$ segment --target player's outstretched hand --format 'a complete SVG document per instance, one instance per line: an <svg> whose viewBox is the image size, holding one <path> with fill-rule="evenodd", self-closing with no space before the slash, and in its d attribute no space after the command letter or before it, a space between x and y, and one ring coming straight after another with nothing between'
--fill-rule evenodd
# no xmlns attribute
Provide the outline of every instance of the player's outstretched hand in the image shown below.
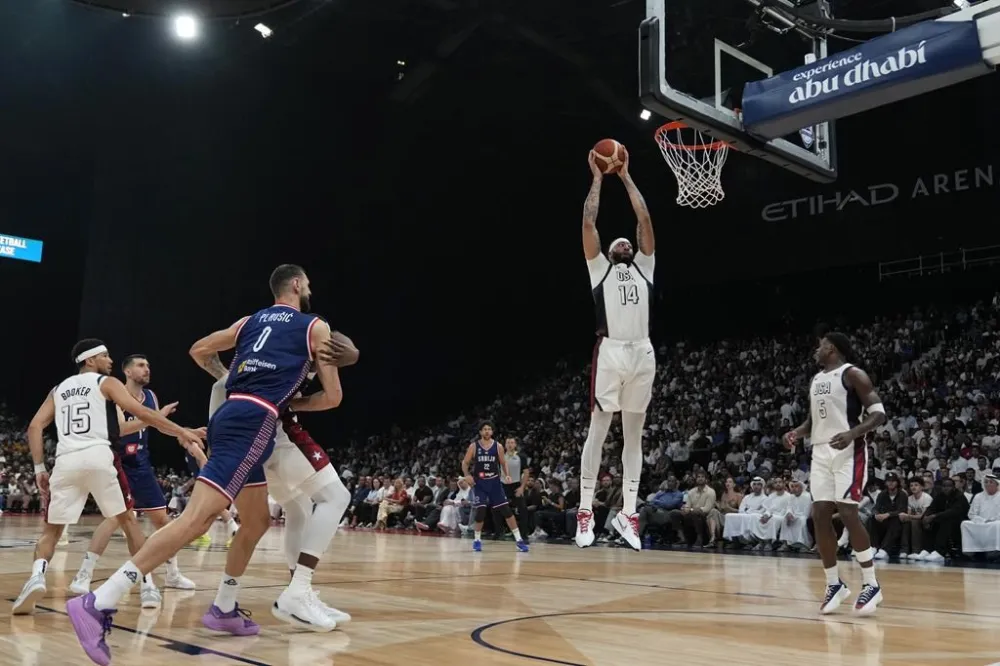
<svg viewBox="0 0 1000 666"><path fill-rule="evenodd" d="M843 450L854 441L855 437L850 431L839 433L832 437L829 443L832 448L839 450Z"/></svg>
<svg viewBox="0 0 1000 666"><path fill-rule="evenodd" d="M359 356L359 351L351 340L345 335L337 331L332 331L329 339L325 344L318 352L320 359L338 367L345 367L357 363Z"/></svg>
<svg viewBox="0 0 1000 666"><path fill-rule="evenodd" d="M798 435L794 429L786 433L783 437L783 441L786 448L790 450L795 450L798 439Z"/></svg>
<svg viewBox="0 0 1000 666"><path fill-rule="evenodd" d="M178 402L174 402L164 406L160 408L160 412L164 417L168 417L175 412L179 403Z"/></svg>
<svg viewBox="0 0 1000 666"><path fill-rule="evenodd" d="M595 151L591 150L588 155L588 162L591 171L595 180L601 180L603 177L603 173L600 167L596 161L596 156Z"/></svg>

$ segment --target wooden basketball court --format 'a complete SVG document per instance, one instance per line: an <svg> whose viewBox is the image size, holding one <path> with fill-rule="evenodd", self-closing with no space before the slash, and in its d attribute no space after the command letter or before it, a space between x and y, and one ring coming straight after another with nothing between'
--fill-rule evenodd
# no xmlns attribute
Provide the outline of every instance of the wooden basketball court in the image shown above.
<svg viewBox="0 0 1000 666"><path fill-rule="evenodd" d="M165 591L163 609L150 614L139 611L137 593L127 596L108 639L117 664L152 666L167 664L337 665L404 664L408 666L483 663L502 665L552 664L737 663L753 666L796 665L983 666L1000 660L1000 571L936 567L932 565L886 565L879 574L887 599L876 618L856 618L848 610L822 619L816 612L823 578L815 559L615 549L533 544L530 554L517 554L512 543L485 541L483 554L473 554L470 540L361 532L340 532L314 580L325 601L352 614L355 621L329 634L306 633L274 620L268 609L288 579L280 548L282 528L273 528L244 576L241 603L263 627L257 638L219 636L201 626L200 617L214 598L226 552L222 546L181 552L181 569L200 586L195 592ZM0 583L4 598L0 616L0 665L88 664L65 617L66 586L77 569L95 521L70 528L71 544L57 552L48 574L49 591L37 616L10 617L10 605L30 571L32 543L38 532L38 519L4 515L0 522ZM105 578L127 557L123 540L115 539L100 562L95 577ZM848 582L856 592L861 578L855 564L844 568Z"/></svg>

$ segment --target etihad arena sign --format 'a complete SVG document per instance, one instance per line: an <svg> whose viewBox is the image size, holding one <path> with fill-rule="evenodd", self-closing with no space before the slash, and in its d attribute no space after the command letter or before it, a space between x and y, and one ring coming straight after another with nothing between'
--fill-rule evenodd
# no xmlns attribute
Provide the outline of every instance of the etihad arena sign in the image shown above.
<svg viewBox="0 0 1000 666"><path fill-rule="evenodd" d="M972 190L991 188L996 185L994 165L979 166L918 177L915 181L902 183L885 182L847 190L842 190L771 203L762 208L761 217L764 221L775 222L842 212L848 212L889 204L902 199L914 200Z"/></svg>

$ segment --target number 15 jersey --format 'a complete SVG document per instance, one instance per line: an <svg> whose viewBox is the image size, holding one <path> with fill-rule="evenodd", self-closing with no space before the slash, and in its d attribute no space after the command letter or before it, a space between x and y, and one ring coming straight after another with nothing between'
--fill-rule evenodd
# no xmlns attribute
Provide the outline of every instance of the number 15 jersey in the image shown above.
<svg viewBox="0 0 1000 666"><path fill-rule="evenodd" d="M101 383L107 377L95 372L85 372L67 378L53 389L54 414L58 437L56 453L56 457L97 446L110 446L117 443L119 432L117 407L113 401L106 399L100 388Z"/></svg>
<svg viewBox="0 0 1000 666"><path fill-rule="evenodd" d="M597 335L621 341L640 341L650 338L651 324L650 313L653 289L654 256L636 252L632 264L612 264L606 255L601 254L587 262L595 304L597 323Z"/></svg>
<svg viewBox="0 0 1000 666"><path fill-rule="evenodd" d="M276 304L243 319L239 325L234 358L232 362L226 387L228 394L242 394L266 401L281 411L298 391L311 369L313 357L310 341L311 330L319 318L314 315L303 313L290 305Z"/></svg>

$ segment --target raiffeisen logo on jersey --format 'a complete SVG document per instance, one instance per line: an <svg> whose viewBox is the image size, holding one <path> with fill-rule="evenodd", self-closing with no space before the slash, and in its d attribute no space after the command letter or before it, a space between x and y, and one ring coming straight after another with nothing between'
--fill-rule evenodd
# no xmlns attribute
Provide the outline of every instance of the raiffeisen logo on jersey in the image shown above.
<svg viewBox="0 0 1000 666"><path fill-rule="evenodd" d="M896 53L881 60L863 60L842 74L838 73L823 79L809 78L804 85L797 86L788 97L789 104L795 104L824 95L835 93L841 89L850 87L894 74L927 63L925 50L926 40L922 40L914 47L903 47Z"/></svg>
<svg viewBox="0 0 1000 666"><path fill-rule="evenodd" d="M276 364L254 357L242 361L238 368L238 373L249 373L256 372L260 369L271 370L276 370L277 368Z"/></svg>

